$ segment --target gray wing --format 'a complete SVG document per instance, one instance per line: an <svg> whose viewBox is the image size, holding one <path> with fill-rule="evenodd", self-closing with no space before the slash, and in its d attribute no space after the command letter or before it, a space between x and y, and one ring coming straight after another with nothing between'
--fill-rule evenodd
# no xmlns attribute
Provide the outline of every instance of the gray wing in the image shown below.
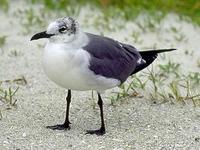
<svg viewBox="0 0 200 150"><path fill-rule="evenodd" d="M137 50L137 49L130 45L124 44L109 38L91 34L90 33L86 33L89 39L89 44L82 48L91 54L90 66L89 67L95 74L104 76L105 77L117 79L121 81L122 84L131 74L135 69L138 64L138 60L141 59L141 56Z"/></svg>

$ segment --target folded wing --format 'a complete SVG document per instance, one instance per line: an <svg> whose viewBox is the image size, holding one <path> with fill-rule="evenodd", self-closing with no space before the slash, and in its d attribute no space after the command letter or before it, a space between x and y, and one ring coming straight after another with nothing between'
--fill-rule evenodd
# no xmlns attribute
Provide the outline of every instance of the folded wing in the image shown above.
<svg viewBox="0 0 200 150"><path fill-rule="evenodd" d="M104 77L117 79L121 81L122 84L131 74L135 69L141 62L141 56L137 50L137 49L132 46L125 44L119 42L109 38L91 34L87 33L88 39L89 37L89 44L82 48L87 51L91 56L90 65L89 67L95 74L104 76Z"/></svg>

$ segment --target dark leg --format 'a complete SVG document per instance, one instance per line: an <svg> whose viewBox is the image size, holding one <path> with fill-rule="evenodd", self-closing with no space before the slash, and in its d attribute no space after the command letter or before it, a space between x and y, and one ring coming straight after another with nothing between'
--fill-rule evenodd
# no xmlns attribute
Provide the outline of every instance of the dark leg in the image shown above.
<svg viewBox="0 0 200 150"><path fill-rule="evenodd" d="M47 128L55 130L67 130L65 129L69 130L70 128L69 123L70 125L69 118L69 110L71 99L71 90L68 90L68 94L66 98L67 103L66 112L66 116L65 120L63 124L60 124L52 126L47 126Z"/></svg>
<svg viewBox="0 0 200 150"><path fill-rule="evenodd" d="M89 130L85 133L88 134L92 134L101 135L105 134L105 127L103 113L103 102L99 93L98 94L98 103L100 110L101 121L101 125L100 129L96 130Z"/></svg>

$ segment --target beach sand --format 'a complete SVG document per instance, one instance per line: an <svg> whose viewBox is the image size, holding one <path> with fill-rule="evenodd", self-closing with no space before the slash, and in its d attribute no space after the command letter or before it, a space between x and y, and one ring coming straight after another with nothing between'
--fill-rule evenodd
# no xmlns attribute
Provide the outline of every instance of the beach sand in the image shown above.
<svg viewBox="0 0 200 150"><path fill-rule="evenodd" d="M29 149L33 150L40 149L54 149L58 150L62 149L93 150L100 149L111 150L133 149L140 150L196 150L200 149L200 107L195 107L191 104L183 105L178 103L172 104L170 102L161 104L155 104L150 100L146 98L129 98L120 103L116 103L116 106L111 106L108 97L111 95L109 91L103 95L106 127L107 133L103 136L89 135L85 135L85 130L98 128L100 124L99 109L95 102L91 97L91 91L85 92L72 91L72 101L70 111L71 130L67 131L53 131L45 128L45 126L61 123L64 121L66 103L65 98L67 91L57 86L45 76L41 65L43 49L46 41L45 40L30 42L31 37L34 33L46 30L43 28L38 28L27 34L23 35L19 17L14 16L13 12L7 13L0 12L1 25L0 26L0 33L7 36L5 45L0 50L0 80L4 80L18 78L21 74L27 79L27 85L19 85L20 88L15 97L17 100L17 108L13 108L2 112L3 117L0 121L0 150L22 150ZM197 65L197 61L200 57L199 40L200 42L200 28L195 26L191 23L179 19L176 15L170 14L162 21L159 32L148 32L144 33L138 28L134 22L124 22L124 27L117 31L104 33L105 35L134 45L140 49L145 49L153 47L156 43L156 47L163 48L174 47L179 49L178 51L165 54L172 60L181 64L181 67L184 72L194 71L199 72L200 70ZM170 32L170 27L175 27L180 28L180 32L185 35L186 41L177 42L174 38L174 33ZM134 43L130 37L133 31L139 32L142 43ZM97 30L89 24L82 27L87 31L99 34L104 31ZM83 18L86 13L80 13L83 14L77 18L84 24ZM192 56L184 54L186 49L194 53ZM12 56L12 51L17 51L17 56ZM95 94L95 100L97 100L96 92ZM50 20L46 20L47 25ZM160 57L157 61L162 61Z"/></svg>

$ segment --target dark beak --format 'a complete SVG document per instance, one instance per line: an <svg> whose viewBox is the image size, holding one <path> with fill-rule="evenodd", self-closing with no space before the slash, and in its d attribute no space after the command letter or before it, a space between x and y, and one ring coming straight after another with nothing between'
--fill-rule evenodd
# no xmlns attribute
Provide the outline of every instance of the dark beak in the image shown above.
<svg viewBox="0 0 200 150"><path fill-rule="evenodd" d="M34 40L36 40L42 38L49 38L55 34L47 34L45 30L44 32L42 32L38 33L33 36L32 35L31 41Z"/></svg>

